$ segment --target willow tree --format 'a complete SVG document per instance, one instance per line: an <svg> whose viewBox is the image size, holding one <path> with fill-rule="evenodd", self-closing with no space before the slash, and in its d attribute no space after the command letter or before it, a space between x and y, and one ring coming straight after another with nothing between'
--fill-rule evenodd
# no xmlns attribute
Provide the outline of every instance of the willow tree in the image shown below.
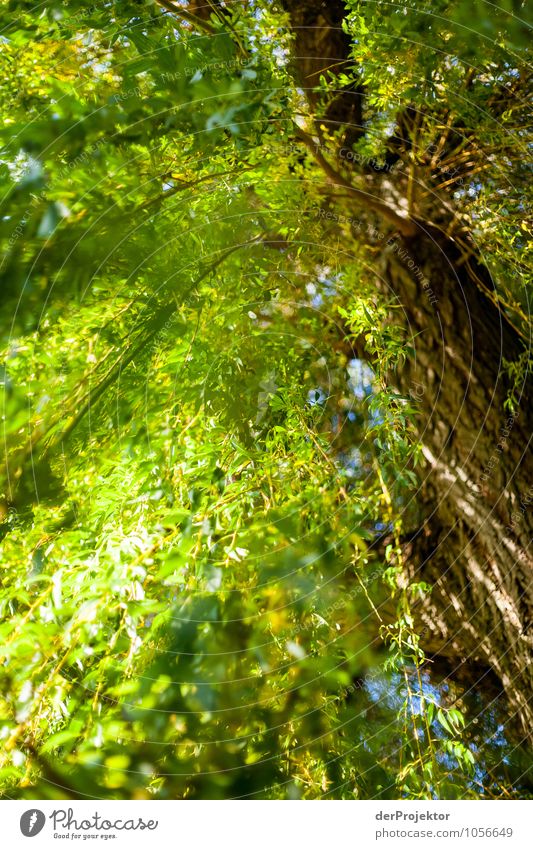
<svg viewBox="0 0 533 849"><path fill-rule="evenodd" d="M524 219L529 172L524 146L531 78L520 45L519 3L494 20L485 4L477 4L472 22L468 4L423 4L392 9L364 3L284 3L294 35L294 73L309 95L319 140L322 126L328 140L316 157L329 182L343 190L343 209L350 208L368 233L367 219L381 230L372 244L375 290L395 303L412 338L413 354L391 380L406 394L420 392L418 431L425 462L421 483L422 524L409 539L410 563L434 588L423 619L429 627L426 648L457 659L480 662L497 673L526 730L531 728L532 564L530 548L532 525L531 387L528 372L530 336L526 259L529 228ZM324 80L324 91L315 92L319 80ZM380 164L364 160L372 153Z"/></svg>
<svg viewBox="0 0 533 849"><path fill-rule="evenodd" d="M37 8L18 0L2 11L2 266L4 371L2 549L2 782L10 795L436 797L526 792L520 741L531 729L531 460L527 187L527 25L517 10L462 2L376 4L285 0L279 3L47 2ZM511 756L499 737L498 688L504 691Z"/></svg>

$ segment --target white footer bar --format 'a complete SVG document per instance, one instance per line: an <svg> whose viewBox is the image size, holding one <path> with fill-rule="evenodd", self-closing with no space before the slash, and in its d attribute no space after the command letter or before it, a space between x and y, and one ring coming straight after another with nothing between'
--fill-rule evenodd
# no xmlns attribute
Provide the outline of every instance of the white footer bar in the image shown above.
<svg viewBox="0 0 533 849"><path fill-rule="evenodd" d="M533 801L464 801L412 802L338 801L111 801L5 801L0 809L2 815L1 846L40 849L62 846L110 846L122 849L141 847L163 849L315 849L355 849L404 847L426 849L441 847L490 847L501 849L533 849Z"/></svg>

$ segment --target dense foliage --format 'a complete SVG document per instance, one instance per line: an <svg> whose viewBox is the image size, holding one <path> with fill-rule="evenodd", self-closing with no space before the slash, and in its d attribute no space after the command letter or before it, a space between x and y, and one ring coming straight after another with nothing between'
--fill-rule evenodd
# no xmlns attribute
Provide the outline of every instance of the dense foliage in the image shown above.
<svg viewBox="0 0 533 849"><path fill-rule="evenodd" d="M4 498L1 507L1 781L4 794L17 797L202 798L447 798L525 794L524 754L502 735L498 702L446 678L426 662L411 610L430 587L404 582L400 533L415 525L419 451L413 433L417 388L407 397L395 390L389 376L412 352L413 341L395 303L375 296L374 246L386 236L377 217L371 228L324 174L303 91L294 83L289 58L291 35L284 12L269 3L250 2L198 20L185 6L144 2L51 2L9 2L0 12L2 77L2 297ZM419 218L448 183L500 282L495 297L524 338L529 333L527 287L528 226L523 221L527 136L524 94L526 25L511 2L487 13L486 4L458 2L372 4L349 0L345 29L353 40L353 64L314 82L318 115L335 89L365 78L367 135L332 162L338 174L390 166L416 181ZM406 151L390 129L400 108L411 108L417 143ZM497 122L486 120L488 102L513 87L520 93ZM446 130L451 115L465 127L461 143L449 145ZM360 336L373 356L371 369L354 353ZM324 124L321 145L334 144L335 129ZM527 355L507 367L518 375L528 368Z"/></svg>

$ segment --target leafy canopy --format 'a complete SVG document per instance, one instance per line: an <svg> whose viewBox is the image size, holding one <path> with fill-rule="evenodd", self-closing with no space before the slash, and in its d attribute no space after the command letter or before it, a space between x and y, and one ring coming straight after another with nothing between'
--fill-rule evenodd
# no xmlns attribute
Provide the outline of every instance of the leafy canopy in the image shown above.
<svg viewBox="0 0 533 849"><path fill-rule="evenodd" d="M2 295L4 498L1 503L3 576L0 598L2 783L5 794L23 796L348 798L501 795L520 787L520 754L502 761L505 740L482 741L495 730L491 711L479 726L462 727L480 708L428 674L411 612L425 585L401 586L400 531L417 517L411 501L418 455L412 423L417 399L401 397L385 378L410 351L408 332L388 320L391 305L376 298L372 219L358 224L361 239L351 238L356 210L338 198L335 217L325 215L335 194L298 129L310 128L308 106L291 75L289 22L272 4L254 2L200 24L150 2L87 4L79 2L10 2L0 13L2 44ZM523 104L519 97L495 122L486 118L489 100L522 79L525 26L505 6L487 18L485 4L369 4L351 1L345 24L353 42L353 59L340 76L315 80L322 110L336 89L362 78L368 90L365 138L353 149L349 167L363 173L365 161L386 162L392 127L402 109L419 110L416 144L404 162L427 184L427 203L448 182L482 248L493 256L502 307L523 328L525 291L514 273L528 253L520 192L529 174L524 159ZM445 163L434 154L450 115L464 127L464 140ZM372 370L354 356L350 340L362 334L377 363ZM464 167L460 154L476 143L480 169ZM382 602L396 610L386 624L380 613Z"/></svg>

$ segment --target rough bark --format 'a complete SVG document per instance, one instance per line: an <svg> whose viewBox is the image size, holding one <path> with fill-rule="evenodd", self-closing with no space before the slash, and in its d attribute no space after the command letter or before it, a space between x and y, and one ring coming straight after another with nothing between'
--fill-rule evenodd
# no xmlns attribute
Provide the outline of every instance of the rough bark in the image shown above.
<svg viewBox="0 0 533 849"><path fill-rule="evenodd" d="M513 416L503 407L508 392L501 359L514 360L521 350L518 336L491 299L492 280L474 253L466 263L463 252L439 228L419 223L412 236L400 235L392 242L383 239L378 286L399 300L414 341L415 355L397 377L401 390L415 394L420 407L419 430L426 466L418 495L424 505L425 523L415 541L410 544L409 570L434 588L420 615L425 623L423 644L426 650L472 666L474 678L479 667L494 669L508 698L511 710L527 736L533 726L532 684L533 604L531 537L533 529L533 462L531 452L531 385L525 386L519 408ZM340 3L282 0L295 32L294 70L304 86L322 70L347 58L346 43L340 31L343 9ZM335 107L336 121L353 121L353 105L340 94ZM378 189L383 197L395 189L389 174Z"/></svg>

